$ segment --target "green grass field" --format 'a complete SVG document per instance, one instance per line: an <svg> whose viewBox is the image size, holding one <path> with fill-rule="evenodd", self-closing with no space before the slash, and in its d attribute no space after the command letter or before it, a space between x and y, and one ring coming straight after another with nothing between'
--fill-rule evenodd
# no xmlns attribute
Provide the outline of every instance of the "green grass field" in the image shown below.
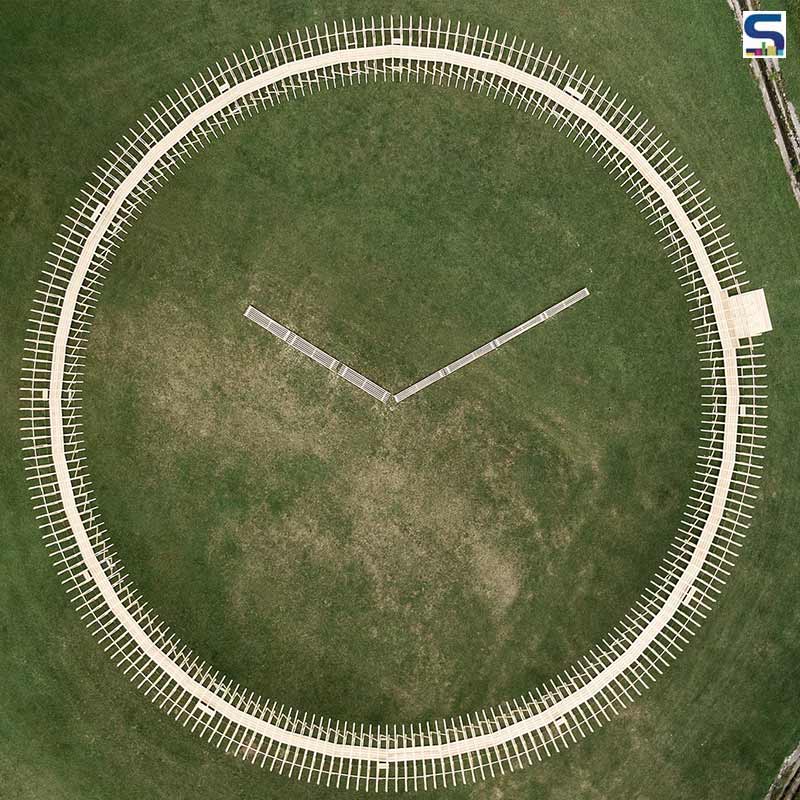
<svg viewBox="0 0 800 800"><path fill-rule="evenodd" d="M646 223L598 166L550 130L531 137L531 120L484 98L411 86L343 90L288 107L239 131L176 179L137 227L107 294L87 375L87 422L100 495L126 562L171 620L229 673L242 673L294 705L319 707L335 717L403 718L454 713L524 691L590 648L635 600L677 527L695 447L699 381L685 302ZM405 386L587 283L594 295L582 305L395 409L386 409L281 345L241 316L248 299L387 386ZM588 217L602 234L584 229Z"/></svg>
<svg viewBox="0 0 800 800"><path fill-rule="evenodd" d="M685 301L652 230L603 170L557 133L499 103L455 90L394 85L337 90L266 112L206 150L160 192L126 240L106 286L91 341L85 408L92 475L109 528L135 583L199 654L255 690L317 713L367 721L413 721L480 708L531 688L580 656L626 612L666 550L687 496L699 425L699 372ZM800 498L794 424L798 414L798 214L726 4L673 3L668 13L645 2L606 7L467 3L457 14L528 36L582 63L636 103L677 145L711 192L738 242L753 286L767 289L775 331L769 335L770 439L765 479L750 538L720 603L690 649L634 707L576 748L524 773L449 793L456 798L758 798L800 735L796 520ZM286 28L373 9L259 4L84 5L23 11L9 5L0 45L4 73L2 126L4 295L0 342L4 364L2 491L0 785L17 798L326 796L326 792L267 774L212 749L151 707L104 656L70 608L38 537L21 469L16 396L25 318L48 246L70 201L108 147L159 96L224 53ZM249 302L395 391L585 285L593 294L580 305L390 411L290 351L241 316ZM457 12L441 5L401 9L450 16Z"/></svg>
<svg viewBox="0 0 800 800"><path fill-rule="evenodd" d="M800 0L766 0L760 4L764 10L785 10L787 14L787 57L781 60L780 64L786 91L790 101L794 104L800 114L800 57L796 49L800 40Z"/></svg>

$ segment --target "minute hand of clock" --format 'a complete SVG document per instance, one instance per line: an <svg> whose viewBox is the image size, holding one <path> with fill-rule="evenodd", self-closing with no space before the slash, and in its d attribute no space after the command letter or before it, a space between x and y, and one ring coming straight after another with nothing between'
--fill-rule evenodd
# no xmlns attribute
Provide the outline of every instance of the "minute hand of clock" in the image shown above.
<svg viewBox="0 0 800 800"><path fill-rule="evenodd" d="M400 403L420 391L470 363L500 347L513 339L554 316L590 295L588 288L583 288L528 320L435 372L425 377L394 395L395 402Z"/></svg>

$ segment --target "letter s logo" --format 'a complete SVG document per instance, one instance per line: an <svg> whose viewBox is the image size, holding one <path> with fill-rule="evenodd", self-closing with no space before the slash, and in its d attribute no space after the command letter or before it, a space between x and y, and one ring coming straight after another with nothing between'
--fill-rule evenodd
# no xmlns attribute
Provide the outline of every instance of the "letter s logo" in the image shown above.
<svg viewBox="0 0 800 800"><path fill-rule="evenodd" d="M785 56L785 12L750 12L745 14L743 21L744 47L746 56L781 57ZM761 47L771 42L772 47Z"/></svg>

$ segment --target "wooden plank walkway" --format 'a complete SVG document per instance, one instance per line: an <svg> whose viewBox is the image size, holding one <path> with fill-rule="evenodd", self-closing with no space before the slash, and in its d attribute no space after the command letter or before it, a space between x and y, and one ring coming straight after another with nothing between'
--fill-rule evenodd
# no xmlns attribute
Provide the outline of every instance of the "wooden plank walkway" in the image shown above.
<svg viewBox="0 0 800 800"><path fill-rule="evenodd" d="M345 380L352 385L360 389L384 404L392 397L390 392L338 360L251 305L249 305L243 315L248 319L254 322L288 345Z"/></svg>
<svg viewBox="0 0 800 800"><path fill-rule="evenodd" d="M583 288L537 315L433 373L425 377L394 395L394 399L398 404L427 387L487 354L493 351L536 326L549 319L583 299L589 296L588 288Z"/></svg>

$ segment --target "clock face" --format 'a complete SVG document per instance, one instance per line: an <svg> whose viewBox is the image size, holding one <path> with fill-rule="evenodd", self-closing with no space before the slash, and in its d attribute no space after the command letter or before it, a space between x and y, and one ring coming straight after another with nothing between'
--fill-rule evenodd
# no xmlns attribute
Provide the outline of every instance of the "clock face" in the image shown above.
<svg viewBox="0 0 800 800"><path fill-rule="evenodd" d="M757 470L753 435L761 415L756 337L769 327L762 294L741 290L735 258L710 202L665 141L596 79L534 47L473 30L370 22L286 45L263 46L197 81L190 98L121 151L120 167L81 200L45 281L58 315L37 307L34 324L39 362L29 381L31 418L48 445L35 451L34 483L50 514L45 532L71 592L97 637L148 696L195 731L258 764L332 784L415 789L486 777L564 749L636 698L684 645L721 587L747 522L741 512ZM218 146L203 150L208 138L232 128ZM88 352L82 349L103 286ZM536 324L514 337L501 337L532 318ZM403 392L426 376L437 378L414 393ZM172 171L170 186L150 197Z"/></svg>
<svg viewBox="0 0 800 800"><path fill-rule="evenodd" d="M298 707L313 707L337 717L401 719L456 713L525 692L579 657L619 621L658 566L680 521L696 449L701 381L684 297L648 224L599 167L557 133L503 106L467 93L378 86L324 94L243 125L180 172L131 230L104 287L89 347L84 406L92 476L121 560L144 594L196 650L215 654L213 665ZM395 394L587 285L592 293L574 306L397 404L380 402L242 315L251 303L329 354ZM467 167L435 192L444 149ZM410 106L426 125L406 122ZM309 172L308 164L330 164L325 173ZM632 288L629 264L643 271ZM371 133L351 139L359 121ZM470 165L488 163L479 178Z"/></svg>

